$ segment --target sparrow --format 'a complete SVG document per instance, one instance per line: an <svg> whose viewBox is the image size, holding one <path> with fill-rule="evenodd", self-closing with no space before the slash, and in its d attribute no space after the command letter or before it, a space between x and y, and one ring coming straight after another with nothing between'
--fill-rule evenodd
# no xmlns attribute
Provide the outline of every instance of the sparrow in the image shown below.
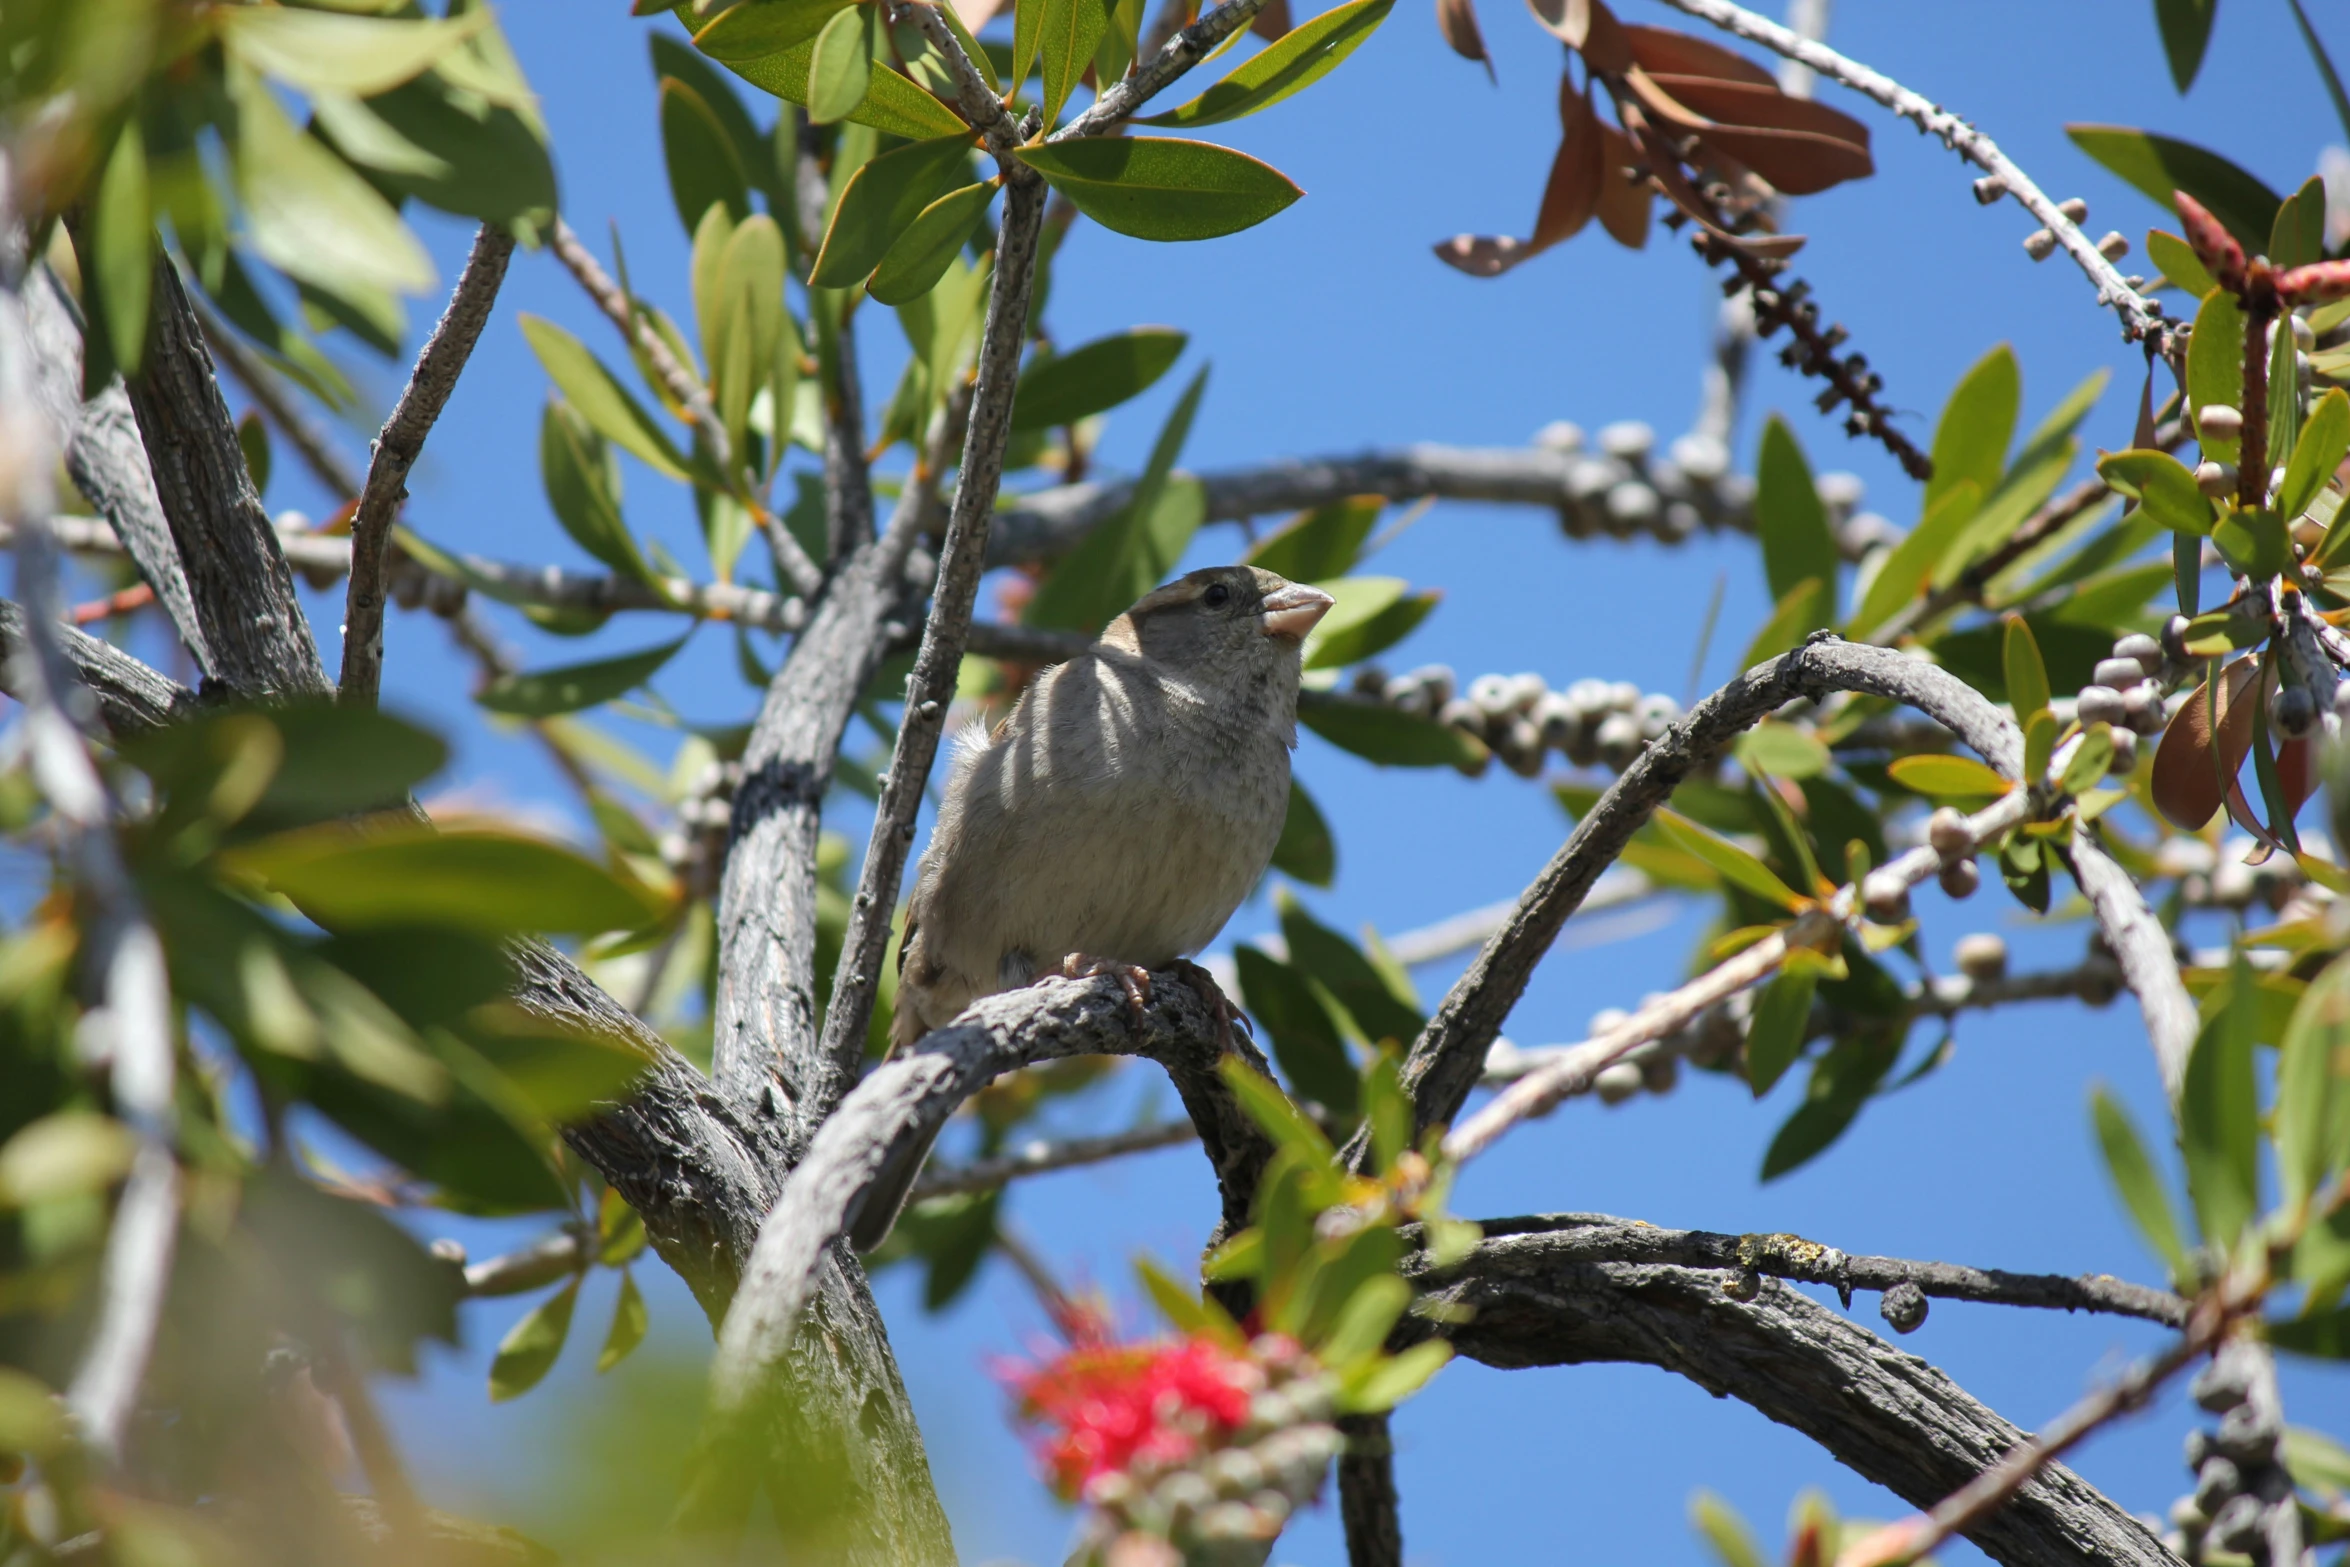
<svg viewBox="0 0 2350 1567"><path fill-rule="evenodd" d="M1334 604L1329 593L1238 564L1195 571L1149 594L1112 622L1087 652L1037 676L996 731L959 753L909 901L892 1026L892 1056L978 1000L1056 974L1113 973L1139 1012L1150 969L1181 964L1215 937L1267 868L1287 812L1304 639ZM852 1244L867 1252L885 1240L929 1150L925 1143L886 1164L850 1227ZM1228 1017L1238 1017L1209 982L1206 988Z"/></svg>

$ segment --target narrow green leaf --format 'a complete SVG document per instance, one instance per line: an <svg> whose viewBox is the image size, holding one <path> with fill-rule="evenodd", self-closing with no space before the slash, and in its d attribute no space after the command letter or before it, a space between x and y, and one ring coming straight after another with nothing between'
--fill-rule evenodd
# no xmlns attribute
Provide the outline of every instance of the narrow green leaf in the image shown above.
<svg viewBox="0 0 2350 1567"><path fill-rule="evenodd" d="M1833 591L1840 559L1810 467L1791 429L1775 413L1765 423L1757 465L1754 510L1769 590L1774 602L1781 601L1798 585L1810 579L1829 585L1828 601L1820 607L1826 616L1834 614Z"/></svg>
<svg viewBox="0 0 2350 1567"><path fill-rule="evenodd" d="M929 294L940 283L993 196L995 183L986 181L951 191L928 204L894 241L867 285L870 296L884 305L901 306Z"/></svg>
<svg viewBox="0 0 2350 1567"><path fill-rule="evenodd" d="M848 122L911 140L928 139L969 129L955 112L902 75L876 59L861 103L845 117ZM737 75L788 103L806 104L816 40L813 35L781 51L722 62ZM764 8L757 6L737 6L725 15Z"/></svg>
<svg viewBox="0 0 2350 1567"><path fill-rule="evenodd" d="M2162 279L2178 287L2191 297L2199 300L2219 286L2182 236L2159 229L2150 229L2145 237L2148 257L2159 269Z"/></svg>
<svg viewBox="0 0 2350 1567"><path fill-rule="evenodd" d="M2323 180L2313 176L2279 206L2265 250L2273 266L2284 270L2325 259L2324 238L2326 209L2326 193Z"/></svg>
<svg viewBox="0 0 2350 1567"><path fill-rule="evenodd" d="M2188 143L2134 128L2091 124L2067 124L2066 133L2082 150L2170 213L2174 191L2185 190L2212 212L2251 253L2265 250L2281 199L2256 177L2224 157Z"/></svg>
<svg viewBox="0 0 2350 1567"><path fill-rule="evenodd" d="M1103 0L1043 0L1037 41L1042 75L1044 122L1048 127L1057 123L1067 98L1093 60L1109 17Z"/></svg>
<svg viewBox="0 0 2350 1567"><path fill-rule="evenodd" d="M2188 403L2194 414L2213 406L2238 407L2242 401L2243 375L2244 316L2236 298L2222 289L2207 295L2198 311L2188 350L2185 384ZM2201 438L2201 448L2206 458L2228 463L2238 462L2241 444L2239 436Z"/></svg>
<svg viewBox="0 0 2350 1567"><path fill-rule="evenodd" d="M1700 1490L1692 1498L1690 1505L1691 1523L1724 1567L1769 1567L1766 1558L1746 1523L1728 1502L1711 1491Z"/></svg>
<svg viewBox="0 0 2350 1567"><path fill-rule="evenodd" d="M1453 1357L1450 1344L1433 1338L1413 1345L1399 1354L1370 1364L1342 1385L1338 1400L1341 1409L1349 1413L1375 1413L1390 1410L1417 1392Z"/></svg>
<svg viewBox="0 0 2350 1567"><path fill-rule="evenodd" d="M791 184L779 166L775 137L759 128L726 75L697 49L662 30L646 34L655 78L671 77L692 88L716 117L752 187L764 194L769 212L785 221L792 198ZM765 5L738 9L771 10Z"/></svg>
<svg viewBox="0 0 2350 1567"><path fill-rule="evenodd" d="M1950 755L1921 754L1897 758L1887 766L1888 776L1902 787L1938 800L1986 800L2000 797L2011 785L1989 766L1974 758Z"/></svg>
<svg viewBox="0 0 2350 1567"><path fill-rule="evenodd" d="M1137 123L1187 128L1217 124L1254 114L1296 93L1328 74L1376 30L1392 8L1393 0L1351 0L1295 28L1187 104Z"/></svg>
<svg viewBox="0 0 2350 1567"><path fill-rule="evenodd" d="M1167 327L1141 327L1107 336L1033 364L1021 374L1015 395L1012 427L1015 433L1071 424L1124 403L1156 383L1180 356L1189 339L1186 333Z"/></svg>
<svg viewBox="0 0 2350 1567"><path fill-rule="evenodd" d="M1856 640L1870 637L1920 594L1935 563L1947 552L1980 507L1984 490L1969 478L1948 486L1935 502L1923 511L1920 522L1897 544L1878 569L1847 628L1847 636Z"/></svg>
<svg viewBox="0 0 2350 1567"><path fill-rule="evenodd" d="M1293 777L1283 827L1271 857L1273 867L1296 879L1315 886L1329 887L1335 879L1336 847L1329 826L1309 794Z"/></svg>
<svg viewBox="0 0 2350 1567"><path fill-rule="evenodd" d="M2309 509L2346 456L2350 456L2350 397L2338 386L2327 391L2304 424L2286 472L2277 507L2280 517L2295 520Z"/></svg>
<svg viewBox="0 0 2350 1567"><path fill-rule="evenodd" d="M1782 971L1760 992L1753 1011L1746 1052L1749 1079L1755 1098L1763 1098L1799 1057L1808 1032L1817 981L1816 972L1808 967Z"/></svg>
<svg viewBox="0 0 2350 1567"><path fill-rule="evenodd" d="M2189 1191L2205 1242L2227 1253L2259 1211L2258 1166L2260 1133L2254 1057L2260 1003L2249 967L2239 960L2227 983L2227 996L2203 1028L2190 1055L2180 1099L2181 1142Z"/></svg>
<svg viewBox="0 0 2350 1567"><path fill-rule="evenodd" d="M1290 206L1303 192L1277 170L1245 154L1204 142L1144 137L1100 137L1021 149L1018 155L1087 216L1115 232L1146 240L1169 242L1215 238L1254 226Z"/></svg>
<svg viewBox="0 0 2350 1567"><path fill-rule="evenodd" d="M1416 1006L1395 991L1384 974L1346 936L1316 921L1285 887L1276 896L1276 906L1291 966L1320 985L1345 1009L1366 1041L1374 1045L1387 1041L1406 1047L1417 1037L1425 1020Z"/></svg>
<svg viewBox="0 0 2350 1567"><path fill-rule="evenodd" d="M1040 47L1044 9L1043 0L1018 0L1014 9L1014 39L1009 69L1007 73L1007 85L1015 92L1022 88L1034 67Z"/></svg>
<svg viewBox="0 0 2350 1567"><path fill-rule="evenodd" d="M2176 458L2157 450L2131 450L2110 454L2098 460L2097 471L2109 487L2137 504L2149 519L2181 535L2199 538L2209 535L2218 516L2212 502L2200 492L2192 474Z"/></svg>
<svg viewBox="0 0 2350 1567"><path fill-rule="evenodd" d="M2036 641L2028 624L2021 615L2011 614L2005 617L2004 658L2003 668L2008 699L2019 725L2028 726L2035 715L2047 709L2050 697L2049 678Z"/></svg>
<svg viewBox="0 0 2350 1567"><path fill-rule="evenodd" d="M245 223L255 252L294 278L346 299L364 291L419 292L429 287L435 274L429 256L392 207L360 174L320 142L292 124L265 81L256 76L230 78L236 108L233 162Z"/></svg>
<svg viewBox="0 0 2350 1567"><path fill-rule="evenodd" d="M236 429L239 446L257 496L265 496L272 471L272 454L268 428L257 411L248 411L237 423Z"/></svg>
<svg viewBox="0 0 2350 1567"><path fill-rule="evenodd" d="M1297 1093L1345 1117L1356 1113L1360 1081L1338 1028L1299 971L1244 943L1232 949L1245 1006L1270 1037L1273 1056Z"/></svg>
<svg viewBox="0 0 2350 1567"><path fill-rule="evenodd" d="M273 7L239 8L225 10L216 20L226 50L256 70L311 92L331 92L363 97L382 93L428 70L489 24L489 15L479 12L449 20L401 19L333 14L329 11Z"/></svg>
<svg viewBox="0 0 2350 1567"><path fill-rule="evenodd" d="M2346 137L2350 137L2350 94L2312 26L2301 0L2288 0L2300 34L2327 90L2329 98Z"/></svg>
<svg viewBox="0 0 2350 1567"><path fill-rule="evenodd" d="M623 1271L613 1321L595 1364L599 1374L610 1371L629 1355L643 1339L649 1326L649 1314L631 1273Z"/></svg>
<svg viewBox="0 0 2350 1567"><path fill-rule="evenodd" d="M1390 1273L1367 1278L1358 1286L1337 1313L1337 1319L1327 1337L1318 1345L1309 1344L1323 1364L1342 1374L1357 1363L1380 1353L1390 1331L1411 1303L1413 1290L1404 1280Z"/></svg>
<svg viewBox="0 0 2350 1567"><path fill-rule="evenodd" d="M2274 577L2286 570L2292 559L2292 544L2283 517L2263 507L2250 510L2231 510L2221 513L2211 535L2213 544L2237 573L2257 579Z"/></svg>
<svg viewBox="0 0 2350 1567"><path fill-rule="evenodd" d="M1380 765L1411 767L1450 766L1470 771L1482 765L1488 755L1483 743L1451 727L1374 702L1333 696L1300 702L1300 722L1329 743Z"/></svg>
<svg viewBox="0 0 2350 1567"><path fill-rule="evenodd" d="M1430 590L1415 593L1400 592L1377 607L1360 609L1334 628L1327 618L1309 639L1304 662L1307 669L1336 668L1370 659L1404 639L1430 615L1441 600L1441 593ZM1339 579L1343 582L1381 579ZM1334 593L1338 584L1325 583Z"/></svg>
<svg viewBox="0 0 2350 1567"><path fill-rule="evenodd" d="M1945 404L1935 431L1932 448L1933 476L1926 485L1923 507L1928 513L1959 484L1971 481L1985 497L1998 488L2021 407L2021 374L2011 346L2001 342L1968 370Z"/></svg>
<svg viewBox="0 0 2350 1567"><path fill-rule="evenodd" d="M1762 899L1792 911L1800 909L1806 902L1752 853L1673 810L1660 809L1654 819L1660 833L1669 843L1699 858L1731 882Z"/></svg>
<svg viewBox="0 0 2350 1567"><path fill-rule="evenodd" d="M1307 1165L1321 1169L1335 1162L1335 1151L1328 1137L1276 1084L1242 1060L1236 1053L1218 1062L1218 1072L1244 1109L1279 1146Z"/></svg>
<svg viewBox="0 0 2350 1567"><path fill-rule="evenodd" d="M2023 725L2025 746L2022 777L2027 783L2036 784L2044 779L2054 751L2058 728L2055 714L2043 707Z"/></svg>
<svg viewBox="0 0 2350 1567"><path fill-rule="evenodd" d="M580 340L547 319L525 313L518 317L523 334L555 386L597 432L666 477L683 481L690 478L686 461L668 435Z"/></svg>
<svg viewBox="0 0 2350 1567"><path fill-rule="evenodd" d="M2092 1089L2092 1108L2094 1125L2108 1174L2143 1239L2163 1262L2175 1282L2191 1277L2186 1247L2164 1183L2126 1111L2100 1085Z"/></svg>
<svg viewBox="0 0 2350 1567"><path fill-rule="evenodd" d="M1361 496L1332 502L1300 515L1259 539L1244 558L1246 563L1270 570L1293 582L1312 583L1344 576L1357 565L1363 546L1385 507L1382 496Z"/></svg>
<svg viewBox="0 0 2350 1567"><path fill-rule="evenodd" d="M761 0L752 4L737 4L720 12L694 36L695 47L711 58L729 65L769 58L814 40L832 18L857 0Z"/></svg>
<svg viewBox="0 0 2350 1567"><path fill-rule="evenodd" d="M2350 1161L2350 957L2334 961L2304 989L2282 1038L2276 1076L2274 1130L2284 1203L2295 1206L2319 1190L2328 1174Z"/></svg>
<svg viewBox="0 0 2350 1567"><path fill-rule="evenodd" d="M1743 769L1777 778L1800 780L1818 777L1832 766L1832 756L1826 744L1813 731L1777 720L1767 720L1741 736L1733 750Z"/></svg>
<svg viewBox="0 0 2350 1567"><path fill-rule="evenodd" d="M810 119L819 124L829 124L849 117L863 104L876 68L879 52L880 0L865 1L832 17L817 36L809 67L807 108Z"/></svg>
<svg viewBox="0 0 2350 1567"><path fill-rule="evenodd" d="M897 240L935 200L968 176L971 141L967 134L910 143L877 156L857 169L841 195L810 276L810 283L826 287L848 287L864 280L879 264Z"/></svg>
<svg viewBox="0 0 2350 1567"><path fill-rule="evenodd" d="M750 410L760 390L772 388L781 356L787 351L784 286L787 270L787 244L779 224L763 213L742 221L729 237L719 259L710 323L715 335L705 343L717 411L739 461L747 460L747 435ZM728 575L727 564L718 565L720 576Z"/></svg>
<svg viewBox="0 0 2350 1567"><path fill-rule="evenodd" d="M2068 795L2078 796L2085 793L2103 779L2111 767L2115 749L2111 727L2101 722L2088 728L2066 764L2060 780L2060 788Z"/></svg>
<svg viewBox="0 0 2350 1567"><path fill-rule="evenodd" d="M683 647L687 637L629 655L539 671L508 674L493 681L476 700L488 710L517 717L538 718L577 711L614 699L644 684Z"/></svg>
<svg viewBox="0 0 2350 1567"><path fill-rule="evenodd" d="M2217 0L2155 0L2156 17L2173 81L2178 92L2184 95L2193 84L2202 62L2216 10Z"/></svg>
<svg viewBox="0 0 2350 1567"><path fill-rule="evenodd" d="M519 1396L538 1384L553 1367L566 1341L581 1281L575 1276L553 1295L529 1312L508 1332L499 1345L489 1376L489 1391L492 1402L503 1402Z"/></svg>
<svg viewBox="0 0 2350 1567"><path fill-rule="evenodd" d="M748 175L736 147L716 113L695 89L679 80L663 78L659 93L659 116L664 156L672 197L687 235L695 234L704 214L712 204L722 205L737 223L750 214Z"/></svg>
<svg viewBox="0 0 2350 1567"><path fill-rule="evenodd" d="M1205 495L1196 479L1170 477L1203 395L1208 372L1204 365L1172 409L1127 505L1060 561L1030 604L1025 617L1030 624L1094 631L1143 596L1175 565L1205 516Z"/></svg>
<svg viewBox="0 0 2350 1567"><path fill-rule="evenodd" d="M577 412L559 396L550 397L542 416L540 450L543 482L551 508L568 535L593 557L633 580L649 583L658 579L642 556L620 512L617 470L604 443Z"/></svg>
<svg viewBox="0 0 2350 1567"><path fill-rule="evenodd" d="M1864 1037L1840 1041L1813 1064L1803 1103L1783 1123L1765 1154L1759 1177L1767 1183L1799 1168L1830 1148L1852 1124L1898 1055L1898 1038L1887 1040Z"/></svg>
<svg viewBox="0 0 2350 1567"><path fill-rule="evenodd" d="M509 832L479 829L437 830L427 823L402 821L355 832L342 822L286 832L224 852L223 864L266 881L329 930L359 930L419 924L445 924L492 934L519 932L597 933L638 927L661 910L649 890L557 845Z"/></svg>
<svg viewBox="0 0 2350 1567"><path fill-rule="evenodd" d="M88 273L116 366L126 376L135 375L143 359L155 247L146 154L142 127L135 116L124 127L104 165L88 214L93 264Z"/></svg>

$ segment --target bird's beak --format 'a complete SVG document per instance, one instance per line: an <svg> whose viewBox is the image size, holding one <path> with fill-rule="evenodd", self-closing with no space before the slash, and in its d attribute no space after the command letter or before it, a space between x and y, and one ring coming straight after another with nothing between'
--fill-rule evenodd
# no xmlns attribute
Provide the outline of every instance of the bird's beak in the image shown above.
<svg viewBox="0 0 2350 1567"><path fill-rule="evenodd" d="M1311 631L1332 607L1335 601L1328 593L1309 586L1291 584L1264 598L1262 605L1262 625L1266 635L1301 640Z"/></svg>

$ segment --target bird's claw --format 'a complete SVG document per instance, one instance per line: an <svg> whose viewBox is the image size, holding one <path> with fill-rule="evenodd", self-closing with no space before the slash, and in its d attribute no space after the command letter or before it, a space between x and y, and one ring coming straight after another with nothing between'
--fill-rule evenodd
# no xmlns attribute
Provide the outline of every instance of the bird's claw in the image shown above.
<svg viewBox="0 0 2350 1567"><path fill-rule="evenodd" d="M1130 1019L1138 1030L1145 1022L1145 1009L1151 997L1150 973L1138 965L1076 953L1065 955L1058 969L1059 977L1082 979L1106 975L1116 979L1125 993Z"/></svg>
<svg viewBox="0 0 2350 1567"><path fill-rule="evenodd" d="M1209 970L1187 959L1178 959L1168 966L1199 993L1217 1019L1217 1043L1219 1054L1232 1052L1236 1041L1236 1031L1247 1034L1254 1043L1253 1027L1245 1013L1227 997Z"/></svg>

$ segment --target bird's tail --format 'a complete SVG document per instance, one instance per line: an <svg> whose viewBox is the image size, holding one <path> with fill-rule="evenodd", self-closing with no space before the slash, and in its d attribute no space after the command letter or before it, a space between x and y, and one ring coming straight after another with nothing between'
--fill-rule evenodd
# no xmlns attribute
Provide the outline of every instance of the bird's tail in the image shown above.
<svg viewBox="0 0 2350 1567"><path fill-rule="evenodd" d="M938 1134L935 1128L913 1143L890 1153L849 1224L849 1239L859 1253L871 1253L886 1241L911 1192Z"/></svg>

